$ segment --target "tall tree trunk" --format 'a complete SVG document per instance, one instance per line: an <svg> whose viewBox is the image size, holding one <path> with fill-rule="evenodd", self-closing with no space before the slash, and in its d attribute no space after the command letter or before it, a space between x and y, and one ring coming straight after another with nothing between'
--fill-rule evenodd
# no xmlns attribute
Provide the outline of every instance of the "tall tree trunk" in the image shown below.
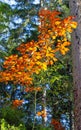
<svg viewBox="0 0 81 130"><path fill-rule="evenodd" d="M43 118L43 124L45 127L47 122L47 118L46 105L46 87L44 87L43 94L43 108L45 116Z"/></svg>
<svg viewBox="0 0 81 130"><path fill-rule="evenodd" d="M44 7L44 0L40 0L40 6L43 7Z"/></svg>
<svg viewBox="0 0 81 130"><path fill-rule="evenodd" d="M72 15L74 15L77 22L78 22L78 26L77 28L74 32L72 36L72 40L73 44L72 42L73 59L73 72L74 88L74 124L75 130L81 130L81 0L68 0L70 1L69 3Z"/></svg>
<svg viewBox="0 0 81 130"><path fill-rule="evenodd" d="M46 108L46 85L43 90L43 108L45 116L45 118L44 116L42 122L45 127L46 125L47 121L47 117L46 113L47 115ZM40 7L43 8L47 9L47 7L45 7L45 0L40 0Z"/></svg>

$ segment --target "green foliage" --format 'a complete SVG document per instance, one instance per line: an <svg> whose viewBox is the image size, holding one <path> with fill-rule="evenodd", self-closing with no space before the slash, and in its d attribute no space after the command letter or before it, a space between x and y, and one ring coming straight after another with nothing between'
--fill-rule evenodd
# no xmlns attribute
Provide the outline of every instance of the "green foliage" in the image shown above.
<svg viewBox="0 0 81 130"><path fill-rule="evenodd" d="M1 119L0 124L0 126L1 130L32 130L32 128L30 129L31 128L27 128L22 124L21 124L18 126L8 124L5 120L6 119ZM39 126L34 129L35 130L52 130L52 128L51 127L47 127Z"/></svg>
<svg viewBox="0 0 81 130"><path fill-rule="evenodd" d="M20 110L10 107L4 107L6 108L1 108L0 113L0 119L4 118L6 122L7 121L10 125L13 125L18 126L20 124L24 124L23 120L24 114L24 112Z"/></svg>
<svg viewBox="0 0 81 130"><path fill-rule="evenodd" d="M1 34L6 32L9 27L8 28L9 23L9 19L12 14L11 8L8 4L0 2L0 13L1 11L0 16L0 32ZM7 10L9 11L4 11Z"/></svg>
<svg viewBox="0 0 81 130"><path fill-rule="evenodd" d="M46 127L39 127L35 130L52 130L52 128Z"/></svg>
<svg viewBox="0 0 81 130"><path fill-rule="evenodd" d="M69 113L69 108L71 108L72 111L72 105L70 106L70 102L72 102L73 98L73 93L72 95L73 90L72 83L73 82L72 75L72 65L70 55L71 55L70 52L64 57L66 58L60 57L60 61L58 58L58 62L55 63L54 66L50 66L46 72L42 71L41 71L40 75L34 75L34 78L35 86L38 85L36 86L41 86L42 88L46 87L47 84L50 87L46 88L47 92L46 97L46 102L47 106L51 108L52 110L52 114L53 118L60 119L62 113L63 114ZM43 105L42 97L43 95L43 91L42 93L38 93L37 96L37 103L41 105Z"/></svg>
<svg viewBox="0 0 81 130"><path fill-rule="evenodd" d="M13 125L8 124L4 119L1 119L0 125L1 129L2 130L26 130L25 126L21 124L18 126L17 127ZM16 120L16 119L15 118L15 120Z"/></svg>

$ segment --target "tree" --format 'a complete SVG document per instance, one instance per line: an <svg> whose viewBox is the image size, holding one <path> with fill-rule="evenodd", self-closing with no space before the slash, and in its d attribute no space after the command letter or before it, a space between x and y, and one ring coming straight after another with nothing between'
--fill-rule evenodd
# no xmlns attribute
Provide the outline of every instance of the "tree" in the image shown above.
<svg viewBox="0 0 81 130"><path fill-rule="evenodd" d="M22 2L18 1L14 1L17 3L11 5L10 2L1 2L0 0L0 23L1 21L0 28L0 37L1 35L0 42L0 63L2 66L1 61L5 58L3 57L8 56L12 54L13 52L14 54L15 49L20 43L25 42L30 39L30 37L32 38L33 37L36 41L36 39L38 34L37 33L37 27L36 29L37 25L36 26L37 22L37 13L40 6L38 5L40 4L36 5L32 2L34 1L30 2L27 2L29 1L22 0ZM5 9L7 10L5 13ZM33 36L34 34L34 38ZM0 69L2 69L1 67ZM31 35L32 33L32 36Z"/></svg>
<svg viewBox="0 0 81 130"><path fill-rule="evenodd" d="M1 24L0 25L0 35L1 33L0 37L1 35L0 42L0 70L4 69L3 68L2 65L4 61L4 57L8 56L14 53L16 54L18 52L15 50L15 46L16 47L22 42L24 42L28 40L28 41L33 38L34 39L36 40L38 34L36 22L37 16L37 12L39 8L39 4L36 5L32 2L34 1L28 1L30 2L23 0L21 1L23 2L17 1L16 0L16 4L13 5L13 3L11 6L10 2L0 2L0 20ZM6 90L7 87L8 86L3 83L1 83L0 86L0 100L3 96L6 103L6 100L7 99L9 99L9 95L13 95L11 97L13 96L14 89L16 89L16 84L14 87L13 92L8 93ZM5 103L0 102L1 105ZM6 9L8 11L3 11ZM36 20L35 18L36 16ZM34 38L33 36L34 34Z"/></svg>
<svg viewBox="0 0 81 130"><path fill-rule="evenodd" d="M6 58L5 62L4 63L4 70L0 72L0 82L6 82L4 83L12 82L15 84L20 84L23 86L25 86L25 91L29 91L32 90L37 91L41 90L41 88L37 86L34 87L33 77L35 73L37 76L42 71L46 71L48 67L53 65L58 59L59 55L65 55L68 51L69 50L68 47L70 44L70 42L67 37L67 32L70 33L73 31L73 28L76 28L77 24L72 20L73 18L74 17L70 16L64 19L61 19L59 16L60 12L56 11L52 11L43 9L39 11L40 21L41 24L40 25L38 29L39 31L39 33L37 41L35 41L33 40L25 44L24 43L20 45L19 46L17 49L18 50L18 54L12 55ZM21 105L22 101L15 100L14 102L13 100L13 105L17 105L15 106ZM45 111L43 111L37 114L40 115L40 113L42 117L45 117Z"/></svg>
<svg viewBox="0 0 81 130"><path fill-rule="evenodd" d="M75 19L78 23L78 26L76 30L74 32L72 36L72 40L73 44L72 48L73 52L73 71L74 87L74 112L75 128L73 129L77 130L80 130L81 128L81 113L80 115L81 111L81 37L80 39L81 35L81 21L80 23L81 19L80 15L81 13L81 2L78 0L70 0L70 2L69 2L72 15L76 16L75 17Z"/></svg>
<svg viewBox="0 0 81 130"><path fill-rule="evenodd" d="M53 10L51 9L56 9L62 12L62 13L65 17L68 13L67 14L65 10L67 10L67 12L69 12L68 9L64 3L60 2L58 1L60 0L55 1L39 0L41 1L36 4L33 0L29 1L21 0L23 1L15 0L16 3L14 5L7 2L0 2L0 12L1 10L0 19L1 23L0 28L1 35L0 42L0 49L1 60L5 58L3 57L10 55L15 52L15 49L20 43L28 41L32 39L36 40L37 38L38 32L37 27L38 11L42 6L47 8ZM4 9L8 10L5 13ZM1 62L0 60L0 63L2 66ZM4 25L5 23L5 27ZM42 2L42 5L41 4Z"/></svg>
<svg viewBox="0 0 81 130"><path fill-rule="evenodd" d="M17 49L20 53L21 54L12 55L6 58L6 62L5 60L4 65L5 70L1 72L0 73L0 82L6 82L10 81L16 83L28 86L30 84L32 84L32 77L33 73L40 74L38 73L42 70L47 70L48 65L52 65L56 60L57 62L58 56L55 55L57 54L55 53L60 52L60 54L65 55L68 51L70 49L66 48L70 45L70 41L68 41L67 36L67 32L71 33L73 28L76 28L76 22L72 21L73 18L70 15L69 17L62 20L58 17L56 16L60 14L60 13L56 11L51 11L42 9L39 13L40 19L41 25L40 23L39 29L39 33L40 33L38 37L38 41L32 41L26 44L21 44Z"/></svg>

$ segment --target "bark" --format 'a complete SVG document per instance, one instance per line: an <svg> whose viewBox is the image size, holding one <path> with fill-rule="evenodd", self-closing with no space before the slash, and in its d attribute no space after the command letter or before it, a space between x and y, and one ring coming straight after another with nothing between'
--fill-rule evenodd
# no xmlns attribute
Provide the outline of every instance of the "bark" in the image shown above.
<svg viewBox="0 0 81 130"><path fill-rule="evenodd" d="M74 32L72 36L72 44L73 60L73 74L74 90L74 129L77 130L81 130L81 0L70 0L69 3L71 11L71 14L75 16L75 20L78 22L78 26L76 30Z"/></svg>
<svg viewBox="0 0 81 130"><path fill-rule="evenodd" d="M46 126L47 120L47 114L46 110L47 112L46 105L46 86L43 91L43 109L45 113L45 117L43 117L43 125Z"/></svg>

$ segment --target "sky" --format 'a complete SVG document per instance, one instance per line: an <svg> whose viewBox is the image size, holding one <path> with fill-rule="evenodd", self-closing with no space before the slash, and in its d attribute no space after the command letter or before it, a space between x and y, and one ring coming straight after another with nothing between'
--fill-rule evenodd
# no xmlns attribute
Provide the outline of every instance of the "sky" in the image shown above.
<svg viewBox="0 0 81 130"><path fill-rule="evenodd" d="M1 1L7 3L9 3L11 5L17 3L13 0L0 0Z"/></svg>
<svg viewBox="0 0 81 130"><path fill-rule="evenodd" d="M5 3L7 3L7 2L11 4L15 4L17 3L13 0L4 0Z"/></svg>
<svg viewBox="0 0 81 130"><path fill-rule="evenodd" d="M0 0L1 1L6 3L10 3L8 4L12 5L16 4L15 0ZM39 0L34 0L33 4L34 3L35 4L39 4Z"/></svg>

